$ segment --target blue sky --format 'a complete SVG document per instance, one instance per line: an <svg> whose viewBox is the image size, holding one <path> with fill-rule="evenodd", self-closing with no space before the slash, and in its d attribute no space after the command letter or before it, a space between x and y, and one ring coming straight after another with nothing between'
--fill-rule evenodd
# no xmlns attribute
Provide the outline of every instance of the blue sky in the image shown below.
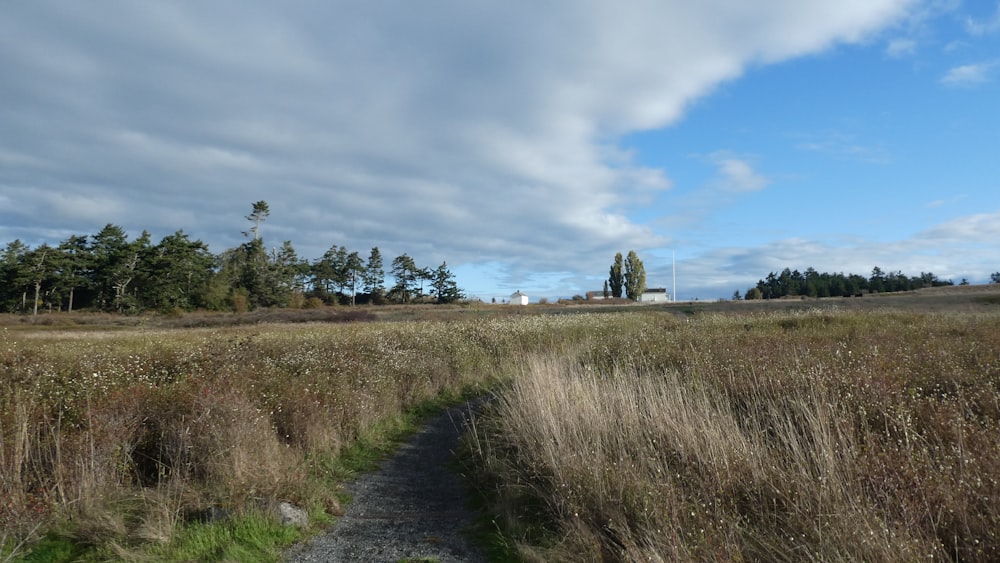
<svg viewBox="0 0 1000 563"><path fill-rule="evenodd" d="M624 140L644 165L666 169L675 185L652 205L633 216L669 238L678 255L701 272L719 266L701 262L707 253L764 265L763 272L789 267L868 274L875 265L913 275L928 270L958 282L963 277L980 282L998 267L997 223L1000 219L1000 104L1000 65L1000 8L966 11L958 4L929 14L916 25L898 24L874 39L767 66L754 68L693 103L680 121L665 129L635 133ZM687 289L700 296L696 280Z"/></svg>
<svg viewBox="0 0 1000 563"><path fill-rule="evenodd" d="M158 238L182 229L218 252L241 243L252 201L264 199L272 209L262 235L274 247L289 239L303 258L314 259L335 244L366 254L375 245L390 259L404 252L426 267L446 260L467 292L487 300L521 290L533 297L555 298L599 289L615 252L635 249L645 261L650 285L671 287L671 256L676 256L679 299L728 297L783 267L868 274L873 267L984 283L1000 263L1000 2L880 0L653 1L552 1L525 6L441 1L379 4L245 1L154 5L108 0L83 5L42 0L6 5L0 30L0 242L57 243L72 234L94 234L108 222Z"/></svg>

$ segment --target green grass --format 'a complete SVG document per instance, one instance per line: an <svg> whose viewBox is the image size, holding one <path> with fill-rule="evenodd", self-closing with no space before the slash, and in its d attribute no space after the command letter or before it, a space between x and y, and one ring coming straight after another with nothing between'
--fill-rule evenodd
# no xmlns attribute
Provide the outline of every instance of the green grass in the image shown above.
<svg viewBox="0 0 1000 563"><path fill-rule="evenodd" d="M168 545L151 549L146 552L157 560L168 561L278 561L282 548L302 538L302 534L297 528L282 526L275 518L257 513L248 515L238 519L210 524L196 524L184 527Z"/></svg>
<svg viewBox="0 0 1000 563"><path fill-rule="evenodd" d="M85 560L97 560L97 553L88 554L88 549L67 538L59 537L53 534L49 534L33 545L29 552L22 554L11 560L29 563L53 563Z"/></svg>

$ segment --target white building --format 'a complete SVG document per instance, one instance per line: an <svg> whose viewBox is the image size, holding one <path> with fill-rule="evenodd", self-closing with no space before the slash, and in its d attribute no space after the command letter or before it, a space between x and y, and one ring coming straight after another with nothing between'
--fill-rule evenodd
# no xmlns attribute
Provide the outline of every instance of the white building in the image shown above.
<svg viewBox="0 0 1000 563"><path fill-rule="evenodd" d="M650 289L646 289L640 296L638 301L641 303L665 303L670 302L670 297L665 288L652 288Z"/></svg>
<svg viewBox="0 0 1000 563"><path fill-rule="evenodd" d="M515 305L529 305L529 296L523 293L518 290L510 296L510 304Z"/></svg>

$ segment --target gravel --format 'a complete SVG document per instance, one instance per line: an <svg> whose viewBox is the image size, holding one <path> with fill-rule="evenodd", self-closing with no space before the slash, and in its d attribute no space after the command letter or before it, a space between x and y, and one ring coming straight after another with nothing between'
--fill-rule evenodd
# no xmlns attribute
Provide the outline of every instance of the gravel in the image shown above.
<svg viewBox="0 0 1000 563"><path fill-rule="evenodd" d="M285 560L291 562L395 562L408 559L445 562L487 562L486 557L471 545L464 533L474 522L476 515L469 507L470 491L452 467L454 453L476 403L468 403L462 406L450 408L433 418L376 471L365 475L345 487L353 498L345 512L328 531L294 547L285 554Z"/></svg>

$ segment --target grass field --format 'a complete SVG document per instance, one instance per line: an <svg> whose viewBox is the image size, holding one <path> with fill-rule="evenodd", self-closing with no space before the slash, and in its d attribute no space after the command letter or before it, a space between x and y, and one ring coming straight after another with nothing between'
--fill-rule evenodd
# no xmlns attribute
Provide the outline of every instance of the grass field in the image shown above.
<svg viewBox="0 0 1000 563"><path fill-rule="evenodd" d="M927 313L913 300L896 309L846 310L827 309L709 313L680 322L581 341L576 351L533 358L480 422L470 444L494 508L523 559L539 561L613 560L618 561L833 561L998 560L1000 552L1000 308L987 299L943 312L936 302Z"/></svg>
<svg viewBox="0 0 1000 563"><path fill-rule="evenodd" d="M124 319L87 317L6 318L0 335L0 556L56 560L136 558L191 559L191 542L231 542L238 551L205 548L218 560L276 558L275 546L244 554L247 534L262 534L278 545L298 536L260 524L260 510L275 499L292 500L321 521L339 510L336 484L347 476L343 455L400 427L403 413L429 401L493 389L498 395L470 443L471 457L487 492L500 525L520 556L528 560L633 559L834 560L997 559L1000 501L1000 308L995 290L946 292L828 300L679 304L667 306L424 307L358 312L260 312L253 324L238 316ZM196 533L198 515L213 507L243 518L211 541Z"/></svg>

